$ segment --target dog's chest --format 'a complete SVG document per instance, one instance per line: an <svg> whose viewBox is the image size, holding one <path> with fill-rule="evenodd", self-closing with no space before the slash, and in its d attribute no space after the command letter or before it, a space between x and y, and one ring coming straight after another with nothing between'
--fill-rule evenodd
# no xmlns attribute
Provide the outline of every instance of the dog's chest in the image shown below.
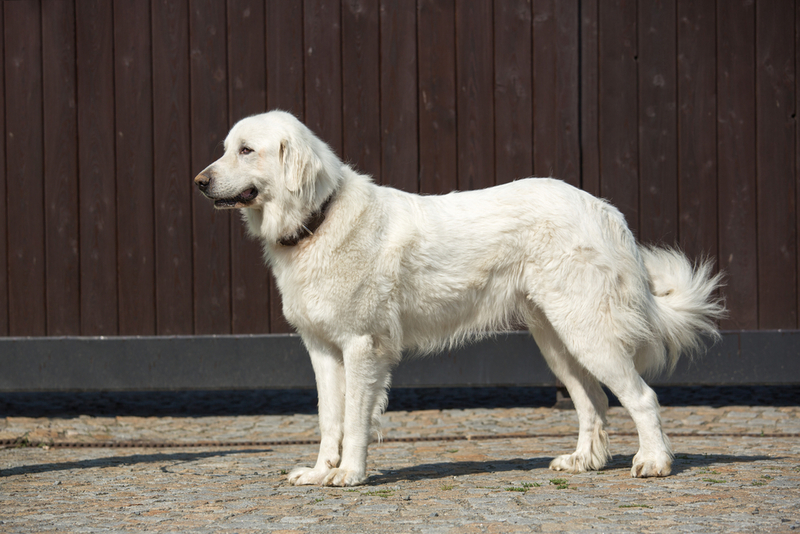
<svg viewBox="0 0 800 534"><path fill-rule="evenodd" d="M363 261L353 261L353 255L330 255L325 258L311 256L305 261L296 261L291 264L274 268L277 284L282 296L284 314L287 320L299 329L340 328L346 325L371 322L381 314L380 303L389 301L386 293L388 286L381 278L374 275L368 267L375 262Z"/></svg>

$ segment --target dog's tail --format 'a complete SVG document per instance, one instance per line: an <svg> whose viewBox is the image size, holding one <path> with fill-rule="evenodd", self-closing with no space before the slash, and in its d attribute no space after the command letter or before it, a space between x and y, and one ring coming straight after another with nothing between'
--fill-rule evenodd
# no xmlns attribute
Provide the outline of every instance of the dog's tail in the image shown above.
<svg viewBox="0 0 800 534"><path fill-rule="evenodd" d="M705 348L704 339L718 340L720 336L716 322L726 314L723 300L715 294L722 282L722 273L714 275L712 261L707 259L694 266L683 253L675 249L642 246L640 250L649 277L655 306L651 315L658 347L652 347L642 362L637 362L637 368L649 375L664 371L672 373L682 353L691 356Z"/></svg>

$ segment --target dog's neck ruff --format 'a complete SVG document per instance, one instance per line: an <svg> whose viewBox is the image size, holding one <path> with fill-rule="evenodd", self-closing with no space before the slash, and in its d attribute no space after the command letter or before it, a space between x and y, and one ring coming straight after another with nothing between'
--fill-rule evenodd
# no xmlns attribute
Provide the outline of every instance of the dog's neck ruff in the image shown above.
<svg viewBox="0 0 800 534"><path fill-rule="evenodd" d="M334 198L336 192L334 191L325 201L318 210L311 214L301 225L295 232L290 235L280 238L277 242L281 245L287 247L291 247L296 245L303 240L313 235L316 230L321 226L325 219L328 210Z"/></svg>

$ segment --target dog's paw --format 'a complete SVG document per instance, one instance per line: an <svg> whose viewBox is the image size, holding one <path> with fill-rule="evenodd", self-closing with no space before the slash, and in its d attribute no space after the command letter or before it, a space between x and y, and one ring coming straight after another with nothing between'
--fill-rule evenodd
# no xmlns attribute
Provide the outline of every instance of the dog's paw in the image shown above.
<svg viewBox="0 0 800 534"><path fill-rule="evenodd" d="M291 471L288 476L289 483L293 485L321 485L326 476L330 473L331 469L318 469L306 467L299 467Z"/></svg>
<svg viewBox="0 0 800 534"><path fill-rule="evenodd" d="M584 455L574 453L572 454L559 456L552 460L549 466L550 469L556 471L562 471L574 474L583 473L592 469Z"/></svg>
<svg viewBox="0 0 800 534"><path fill-rule="evenodd" d="M671 473L672 459L669 454L662 452L648 455L638 452L633 460L633 466L631 472L631 476L636 478L655 477L663 477L667 476Z"/></svg>
<svg viewBox="0 0 800 534"><path fill-rule="evenodd" d="M367 481L367 476L362 472L358 472L339 468L335 468L330 471L324 479L322 483L326 486L333 486L346 487L360 485Z"/></svg>

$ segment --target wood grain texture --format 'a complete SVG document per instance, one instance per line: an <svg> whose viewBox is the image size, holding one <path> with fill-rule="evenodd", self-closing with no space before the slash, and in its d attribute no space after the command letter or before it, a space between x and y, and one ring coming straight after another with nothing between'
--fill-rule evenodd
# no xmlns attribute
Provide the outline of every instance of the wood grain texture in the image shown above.
<svg viewBox="0 0 800 534"><path fill-rule="evenodd" d="M380 9L380 106L381 134L381 183L413 193L419 192L418 168L419 162L417 83L417 64L416 11L414 3L403 0L381 0Z"/></svg>
<svg viewBox="0 0 800 534"><path fill-rule="evenodd" d="M304 116L304 63L303 36L304 21L303 10L303 0L285 0L278 2L266 1L266 45L267 67L267 100L269 109L279 109L290 112L302 120Z"/></svg>
<svg viewBox="0 0 800 534"><path fill-rule="evenodd" d="M287 109L302 119L343 157L381 182L412 192L435 193L488 186L531 174L554 175L612 201L625 215L640 241L679 245L693 258L716 256L728 282L722 292L731 310L723 329L797 328L800 295L798 102L798 2L656 0L286 0L45 1L4 3L0 9L1 123L5 126L0 158L0 335L220 334L292 331L282 315L280 297L256 243L246 239L237 212L214 211L192 184L192 176L222 154L221 141L236 119L271 108Z"/></svg>
<svg viewBox="0 0 800 534"><path fill-rule="evenodd" d="M228 26L229 112L231 125L241 118L266 111L266 79L265 18L263 2L256 0L233 0L228 3ZM238 213L233 213L231 229L231 260L232 334L269 333L270 323L270 275L264 263L260 244L246 236L244 227Z"/></svg>
<svg viewBox="0 0 800 534"><path fill-rule="evenodd" d="M343 152L342 131L342 107L341 14L341 4L339 0L305 0L304 6L305 92L305 122L308 127L329 144L336 154L341 156Z"/></svg>
<svg viewBox="0 0 800 534"><path fill-rule="evenodd" d="M267 70L267 100L269 109L282 109L290 112L302 120L304 119L304 60L305 56L303 39L304 23L302 0L291 0L279 2L267 2L266 8ZM291 333L292 329L283 315L281 298L274 277L271 277L269 290L270 306L270 333Z"/></svg>
<svg viewBox="0 0 800 534"><path fill-rule="evenodd" d="M188 4L185 0L153 0L151 16L152 24L154 139L154 174L157 332L162 335L187 335L193 333L193 276L192 253L191 200L193 189L190 163L191 153L190 143L189 66Z"/></svg>
<svg viewBox="0 0 800 534"><path fill-rule="evenodd" d="M639 192L640 212L639 239L647 243L675 245L678 239L677 118L676 39L677 10L674 0L665 0L661 2L641 2L638 14L639 153Z"/></svg>
<svg viewBox="0 0 800 534"><path fill-rule="evenodd" d="M124 335L152 335L156 334L154 216L152 66L150 20L150 7L148 3L125 0L114 0L114 47L116 150L117 218L117 266L119 309L119 334Z"/></svg>
<svg viewBox="0 0 800 534"><path fill-rule="evenodd" d="M622 0L599 2L598 34L600 55L599 59L602 70L599 80L599 102L600 194L611 202L622 212L631 228L638 234L639 209L638 200L638 109L634 104L637 100L637 24L635 3Z"/></svg>
<svg viewBox="0 0 800 534"><path fill-rule="evenodd" d="M191 176L195 176L223 154L223 142L229 127L228 98L227 15L224 3L213 0L190 0L190 29L191 145ZM215 210L210 201L196 191L192 194L193 210L193 264L198 267L193 270L193 306L195 334L231 334L231 210Z"/></svg>
<svg viewBox="0 0 800 534"><path fill-rule="evenodd" d="M719 193L719 268L725 272L728 282L722 290L730 316L722 320L721 327L727 329L754 329L758 327L758 288L756 283L736 283L731 281L758 280L756 193L756 151L755 70L755 5L745 3L720 2L717 6L717 154Z"/></svg>
<svg viewBox="0 0 800 534"><path fill-rule="evenodd" d="M534 168L536 176L553 176L576 186L580 185L579 95L579 47L578 30L580 21L577 1L535 0L533 4L534 13L533 20Z"/></svg>
<svg viewBox="0 0 800 534"><path fill-rule="evenodd" d="M494 98L492 2L484 0L456 0L456 64L457 102L458 190L480 189L494 185Z"/></svg>
<svg viewBox="0 0 800 534"><path fill-rule="evenodd" d="M371 175L377 183L381 181L380 81L379 0L345 0L342 6L342 86L343 157L347 162L352 162L359 171Z"/></svg>
<svg viewBox="0 0 800 534"><path fill-rule="evenodd" d="M495 138L495 169L496 183L503 183L533 175L533 108L532 65L532 13L530 0L516 0L511 2L496 2L494 6L494 60Z"/></svg>
<svg viewBox="0 0 800 534"><path fill-rule="evenodd" d="M7 230L6 216L0 216L0 336L7 336L9 327L8 283ZM0 206L7 214L6 179L6 158L5 154L7 130L4 130L4 138L0 145ZM5 96L6 88L3 83L3 89L0 93L0 124L6 125L5 118L5 108L6 100ZM0 71L5 77L5 38L0 38ZM0 28L4 28L4 9L0 6Z"/></svg>
<svg viewBox="0 0 800 534"><path fill-rule="evenodd" d="M690 258L697 259L706 256L717 257L717 222L716 83L715 75L716 69L715 11L712 3L678 0L678 108L679 238L681 246Z"/></svg>
<svg viewBox="0 0 800 534"><path fill-rule="evenodd" d="M118 333L118 289L116 276L117 260L117 224L115 164L114 91L113 35L112 28L113 12L111 3L97 1L76 3L79 156L81 220L81 334L86 335L113 335Z"/></svg>
<svg viewBox="0 0 800 534"><path fill-rule="evenodd" d="M418 79L419 133L419 176L420 192L431 194L445 193L457 189L457 139L456 120L455 7L454 0L419 0L417 7Z"/></svg>
<svg viewBox="0 0 800 534"><path fill-rule="evenodd" d="M581 45L580 78L580 117L581 131L580 135L581 157L581 188L595 195L600 195L599 109L599 25L598 0L582 0L580 6L580 41Z"/></svg>
<svg viewBox="0 0 800 534"><path fill-rule="evenodd" d="M533 128L534 132L533 145L533 153L534 173L538 176L555 176L557 151L556 121L557 111L556 106L557 90L556 74L557 68L557 53L555 11L556 0L533 0L533 83L534 105Z"/></svg>
<svg viewBox="0 0 800 534"><path fill-rule="evenodd" d="M764 329L797 328L797 200L796 151L795 42L795 11L789 3L756 3L756 111L757 115L756 142L758 238L759 327Z"/></svg>
<svg viewBox="0 0 800 534"><path fill-rule="evenodd" d="M4 2L5 101L6 105L6 199L8 287L8 333L13 336L40 336L46 334L45 259L43 181L43 137L41 37L41 14L39 4L34 2Z"/></svg>
<svg viewBox="0 0 800 534"><path fill-rule="evenodd" d="M76 103L76 76L75 17L74 4L70 2L44 1L42 5L43 115L44 123L44 186L45 214L47 335L80 335L81 331L78 172L78 146Z"/></svg>
<svg viewBox="0 0 800 534"><path fill-rule="evenodd" d="M578 0L561 0L555 4L556 42L556 81L557 93L555 105L557 111L555 135L557 139L557 151L555 176L575 186L580 186L580 126L579 103L580 99L579 80L579 55L580 45L578 35L580 24L580 17Z"/></svg>

